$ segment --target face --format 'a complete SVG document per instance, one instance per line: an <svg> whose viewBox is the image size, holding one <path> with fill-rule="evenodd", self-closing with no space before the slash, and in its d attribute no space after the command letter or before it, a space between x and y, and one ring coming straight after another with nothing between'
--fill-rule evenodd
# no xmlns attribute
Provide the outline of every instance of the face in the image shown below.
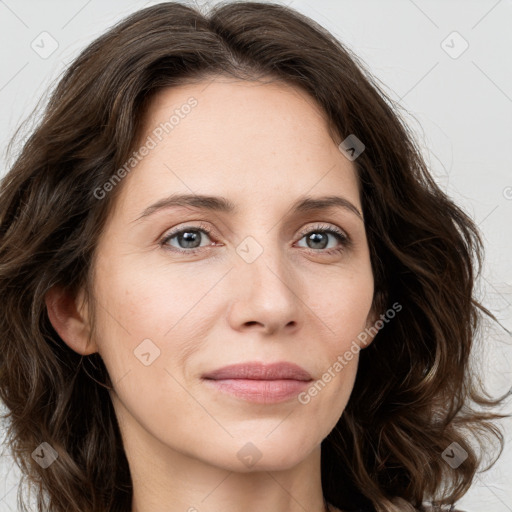
<svg viewBox="0 0 512 512"><path fill-rule="evenodd" d="M154 99L147 114L139 148L140 162L123 178L121 193L96 249L94 290L97 303L97 334L94 341L113 381L112 400L125 433L141 432L158 450L176 453L233 471L251 471L238 454L253 451L262 455L252 469L274 469L294 466L319 446L338 421L349 398L357 370L358 353L336 365L369 323L374 286L355 167L340 151L328 133L326 121L319 107L303 92L287 85L236 81L218 78L214 81L165 89ZM259 382L254 389L240 381L207 381L202 376L222 367L245 362L292 362L310 373L310 383ZM319 203L297 208L300 201L335 196L343 199L327 208ZM190 195L194 201L152 208L155 204L176 195ZM161 129L175 113L172 129ZM221 200L198 201L207 195Z"/></svg>

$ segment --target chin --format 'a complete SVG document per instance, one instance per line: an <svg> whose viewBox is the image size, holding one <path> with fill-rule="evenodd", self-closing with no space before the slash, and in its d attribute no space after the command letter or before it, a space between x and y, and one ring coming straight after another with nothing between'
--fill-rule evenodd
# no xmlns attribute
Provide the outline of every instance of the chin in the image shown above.
<svg viewBox="0 0 512 512"><path fill-rule="evenodd" d="M291 440L284 442L282 438L270 439L259 442L250 436L247 441L236 441L232 443L232 448L228 447L224 450L218 453L218 459L213 452L212 456L213 460L210 463L227 470L242 473L247 473L261 471L282 471L290 469L298 465L311 454L314 447L312 445L310 450L305 447L303 442Z"/></svg>

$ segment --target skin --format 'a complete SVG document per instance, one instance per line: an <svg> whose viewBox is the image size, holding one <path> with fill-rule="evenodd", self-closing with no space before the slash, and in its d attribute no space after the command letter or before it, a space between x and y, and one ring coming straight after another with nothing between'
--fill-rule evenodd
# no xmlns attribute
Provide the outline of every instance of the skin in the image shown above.
<svg viewBox="0 0 512 512"><path fill-rule="evenodd" d="M308 370L316 382L375 318L371 309L374 285L364 221L350 210L341 207L293 214L289 206L303 196L341 195L362 212L355 165L342 154L328 132L325 116L314 100L298 88L280 83L258 83L217 77L211 81L165 89L154 98L146 115L141 141L193 95L199 104L123 179L121 194L102 234L95 255L94 295L98 305L96 334L89 345L90 316L82 294L73 298L54 287L47 295L48 312L55 329L71 348L80 354L101 353L114 385L111 395L121 430L134 484L133 512L237 511L320 512L324 510L320 474L320 444L340 419L351 393L357 369L358 354L306 405L294 398L282 403L257 404L208 388L200 378L203 373L233 363L249 361L293 361ZM240 209L237 214L174 206L137 220L146 207L173 193L206 194L226 197ZM180 236L158 245L172 228L198 227L198 222L212 230L211 234L194 231L200 251L193 255L171 251L191 251ZM146 367L133 353L145 338L159 348L161 354ZM250 235L263 251L251 264L241 257L236 248ZM262 456L250 467L236 456L250 441ZM318 224L341 229L353 242L347 247L333 235L314 228ZM308 243L310 232L324 234L323 245ZM325 254L328 249L342 247L341 253Z"/></svg>

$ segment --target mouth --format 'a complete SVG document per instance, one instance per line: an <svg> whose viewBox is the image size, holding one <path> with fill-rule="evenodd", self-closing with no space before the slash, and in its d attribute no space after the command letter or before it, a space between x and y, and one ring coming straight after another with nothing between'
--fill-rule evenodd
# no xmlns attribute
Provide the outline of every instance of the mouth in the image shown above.
<svg viewBox="0 0 512 512"><path fill-rule="evenodd" d="M277 403L293 399L299 393L308 387L312 379L311 375L303 368L293 363L281 362L270 364L265 364L258 362L250 362L223 367L203 375L201 380L212 389L250 402L264 404Z"/></svg>

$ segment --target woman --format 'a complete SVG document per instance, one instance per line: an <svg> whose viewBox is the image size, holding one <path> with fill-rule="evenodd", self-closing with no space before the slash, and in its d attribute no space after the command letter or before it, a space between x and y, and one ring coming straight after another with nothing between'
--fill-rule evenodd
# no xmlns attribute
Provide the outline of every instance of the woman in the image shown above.
<svg viewBox="0 0 512 512"><path fill-rule="evenodd" d="M403 512L453 506L468 489L480 463L479 452L466 436L503 438L493 419L503 416L471 409L473 404L497 405L476 387L467 362L482 312L493 317L472 295L483 248L473 221L435 185L405 125L354 55L314 22L284 6L251 2L220 5L207 15L172 1L139 11L118 24L84 50L60 81L41 121L3 182L0 192L1 397L10 411L9 444L25 476L38 484L38 510L65 511L344 511Z"/></svg>

